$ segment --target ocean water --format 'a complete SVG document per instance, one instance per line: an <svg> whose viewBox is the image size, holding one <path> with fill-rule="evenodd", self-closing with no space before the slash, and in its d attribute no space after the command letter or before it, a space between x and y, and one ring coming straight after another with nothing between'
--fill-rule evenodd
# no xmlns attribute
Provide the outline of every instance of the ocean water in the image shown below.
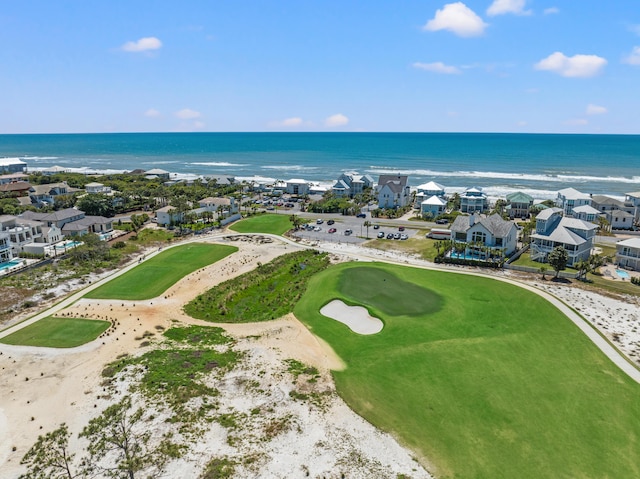
<svg viewBox="0 0 640 479"><path fill-rule="evenodd" d="M640 135L486 134L482 133L131 133L127 134L58 134L0 135L0 157L19 157L25 161L30 172L57 165L79 172L114 172L158 168L169 171L176 177L193 177L221 174L232 175L239 179L286 179L299 178L328 185L346 170L374 176L392 173L407 174L412 187L433 180L443 185L449 193L473 186L482 187L490 196L500 196L516 190L527 192L537 198L555 197L556 190L573 187L586 193L605 194L621 197L627 192L640 191Z"/></svg>

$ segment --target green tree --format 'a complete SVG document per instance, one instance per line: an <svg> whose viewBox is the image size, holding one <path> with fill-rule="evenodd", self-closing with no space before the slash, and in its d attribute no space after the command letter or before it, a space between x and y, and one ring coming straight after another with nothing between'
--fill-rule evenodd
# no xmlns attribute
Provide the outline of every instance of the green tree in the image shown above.
<svg viewBox="0 0 640 479"><path fill-rule="evenodd" d="M549 265L553 268L556 273L554 278L558 278L560 270L565 270L569 259L567 250L561 246L557 246L549 253L547 258Z"/></svg>
<svg viewBox="0 0 640 479"><path fill-rule="evenodd" d="M367 233L367 239L369 239L369 227L373 224L368 220L364 222L363 225L366 229Z"/></svg>
<svg viewBox="0 0 640 479"><path fill-rule="evenodd" d="M21 460L21 464L27 466L27 473L20 476L20 479L47 479L51 478L62 479L72 479L80 476L73 472L73 466L72 466L74 455L69 452L68 445L70 434L67 426L63 423L59 428L42 436L39 436L36 442L25 455Z"/></svg>
<svg viewBox="0 0 640 479"><path fill-rule="evenodd" d="M111 217L114 215L115 209L113 205L113 199L109 196L102 194L87 194L78 201L76 207L88 215Z"/></svg>

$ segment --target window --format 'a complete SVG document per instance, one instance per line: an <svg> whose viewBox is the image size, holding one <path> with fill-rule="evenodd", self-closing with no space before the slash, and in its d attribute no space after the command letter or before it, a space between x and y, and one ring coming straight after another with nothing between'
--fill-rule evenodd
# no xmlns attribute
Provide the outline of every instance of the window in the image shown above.
<svg viewBox="0 0 640 479"><path fill-rule="evenodd" d="M475 231L477 232L473 232L472 237L472 241L474 242L478 242L485 243L486 239L486 235L485 233L480 231Z"/></svg>

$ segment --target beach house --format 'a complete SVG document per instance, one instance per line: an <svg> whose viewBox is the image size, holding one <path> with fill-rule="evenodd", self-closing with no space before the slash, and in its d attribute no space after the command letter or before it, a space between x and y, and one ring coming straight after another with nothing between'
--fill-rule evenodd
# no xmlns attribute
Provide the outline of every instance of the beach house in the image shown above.
<svg viewBox="0 0 640 479"><path fill-rule="evenodd" d="M469 187L460 196L460 211L463 213L467 213L471 214L476 212L481 213L489 209L489 203L487 195L482 190L480 187Z"/></svg>
<svg viewBox="0 0 640 479"><path fill-rule="evenodd" d="M619 266L637 271L640 270L640 238L630 238L616 243L616 262Z"/></svg>
<svg viewBox="0 0 640 479"><path fill-rule="evenodd" d="M211 212L224 213L225 215L234 214L238 212L238 205L233 197L208 197L198 201L199 207Z"/></svg>
<svg viewBox="0 0 640 479"><path fill-rule="evenodd" d="M32 185L29 191L29 195L32 204L39 207L44 206L50 206L55 204L55 198L62 195L67 195L77 190L72 191L66 182L55 183L38 185Z"/></svg>
<svg viewBox="0 0 640 479"><path fill-rule="evenodd" d="M640 221L640 191L636 192L626 193L624 202L626 206L633 208L633 213L636 223Z"/></svg>
<svg viewBox="0 0 640 479"><path fill-rule="evenodd" d="M408 175L380 175L377 187L378 203L378 208L401 208L410 205L411 197L410 188L408 184Z"/></svg>
<svg viewBox="0 0 640 479"><path fill-rule="evenodd" d="M580 260L587 260L591 253L593 242L598 226L592 223L575 218L563 216L563 210L556 207L541 211L536 218L536 228L535 233L531 235L530 254L532 260L546 263L548 254L557 246L562 246L568 253L569 258L568 263L570 267Z"/></svg>
<svg viewBox="0 0 640 479"><path fill-rule="evenodd" d="M575 218L594 223L598 223L598 218L601 214L599 210L589 205L582 205L577 207L573 208L573 212L572 216Z"/></svg>
<svg viewBox="0 0 640 479"><path fill-rule="evenodd" d="M434 195L428 198L420 203L420 208L421 216L426 219L432 219L445 213L446 213L447 201L443 197Z"/></svg>
<svg viewBox="0 0 640 479"><path fill-rule="evenodd" d="M27 165L26 163L18 158L0 158L0 173L17 173L26 171Z"/></svg>
<svg viewBox="0 0 640 479"><path fill-rule="evenodd" d="M90 194L111 194L112 192L111 188L101 183L96 182L92 182L85 185L85 191Z"/></svg>
<svg viewBox="0 0 640 479"><path fill-rule="evenodd" d="M366 188L372 188L374 184L374 181L372 177L368 175L361 175L355 172L341 174L331 188L333 194L337 197L347 197L352 198L356 195L364 192Z"/></svg>
<svg viewBox="0 0 640 479"><path fill-rule="evenodd" d="M563 210L565 216L573 216L573 208L585 205L591 205L592 200L590 195L581 192L573 188L566 188L558 191L555 203L557 207Z"/></svg>
<svg viewBox="0 0 640 479"><path fill-rule="evenodd" d="M43 223L38 221L23 219L13 215L2 215L0 218L0 231L9 236L10 245L14 256L18 256L23 250L23 245L36 242L42 237L42 231Z"/></svg>
<svg viewBox="0 0 640 479"><path fill-rule="evenodd" d="M505 220L498 214L487 216L476 214L457 216L450 229L453 241L466 243L465 255L485 259L492 255L509 256L516 250L517 242L517 228L513 222Z"/></svg>
<svg viewBox="0 0 640 479"><path fill-rule="evenodd" d="M9 237L7 233L0 232L0 264L9 261L13 258L13 255Z"/></svg>
<svg viewBox="0 0 640 479"><path fill-rule="evenodd" d="M308 195L310 191L310 182L303 179L291 179L286 181L285 192L291 195L295 195L302 196Z"/></svg>
<svg viewBox="0 0 640 479"><path fill-rule="evenodd" d="M507 204L505 210L511 219L518 218L528 218L534 201L533 197L523 192L515 192L506 195L506 202Z"/></svg>
<svg viewBox="0 0 640 479"><path fill-rule="evenodd" d="M177 208L173 206L169 205L162 208L156 209L156 221L158 225L167 226L172 224L179 223L184 217L183 213L179 212Z"/></svg>

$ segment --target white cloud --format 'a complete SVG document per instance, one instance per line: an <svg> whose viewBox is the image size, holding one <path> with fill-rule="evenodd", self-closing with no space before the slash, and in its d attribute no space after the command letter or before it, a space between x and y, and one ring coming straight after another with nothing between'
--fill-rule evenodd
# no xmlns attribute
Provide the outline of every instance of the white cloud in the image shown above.
<svg viewBox="0 0 640 479"><path fill-rule="evenodd" d="M565 121L564 124L570 126L584 126L588 124L588 121L585 119L572 119Z"/></svg>
<svg viewBox="0 0 640 479"><path fill-rule="evenodd" d="M592 77L599 73L607 63L607 60L596 55L582 55L580 54L569 57L560 52L556 52L535 64L534 68L538 70L544 70L553 72L565 77Z"/></svg>
<svg viewBox="0 0 640 479"><path fill-rule="evenodd" d="M559 8L555 7L550 7L543 10L543 12L544 15L554 14L558 14L560 12Z"/></svg>
<svg viewBox="0 0 640 479"><path fill-rule="evenodd" d="M175 111L175 116L183 120L189 120L199 118L202 116L200 112L187 108L185 108L176 112Z"/></svg>
<svg viewBox="0 0 640 479"><path fill-rule="evenodd" d="M273 128L291 128L301 126L304 122L302 118L298 117L292 117L282 120L269 122L269 126Z"/></svg>
<svg viewBox="0 0 640 479"><path fill-rule="evenodd" d="M608 111L606 107L593 104L589 104L586 109L586 114L589 115L598 115L607 113Z"/></svg>
<svg viewBox="0 0 640 479"><path fill-rule="evenodd" d="M482 35L484 33L484 29L488 26L474 11L470 9L462 2L446 4L442 9L437 10L433 19L429 20L423 29L429 31L448 30L457 35L463 37L470 37Z"/></svg>
<svg viewBox="0 0 640 479"><path fill-rule="evenodd" d="M635 46L632 51L628 56L623 59L623 62L632 65L640 66L640 46Z"/></svg>
<svg viewBox="0 0 640 479"><path fill-rule="evenodd" d="M144 113L144 116L151 118L156 118L161 116L161 113L157 110L153 108L149 109Z"/></svg>
<svg viewBox="0 0 640 479"><path fill-rule="evenodd" d="M459 74L462 72L457 67L453 66L446 65L441 62L427 63L416 62L412 64L414 68L436 73L445 74Z"/></svg>
<svg viewBox="0 0 640 479"><path fill-rule="evenodd" d="M339 113L326 118L324 123L326 127L331 127L329 128L344 126L348 124L349 120L345 115Z"/></svg>
<svg viewBox="0 0 640 479"><path fill-rule="evenodd" d="M158 38L154 37L145 37L135 41L130 41L126 43L121 47L123 51L132 52L141 52L160 49L162 46L162 42Z"/></svg>
<svg viewBox="0 0 640 479"><path fill-rule="evenodd" d="M529 15L533 12L530 10L524 10L526 0L494 0L493 2L487 10L487 15L492 16L507 14L511 13L517 15Z"/></svg>

